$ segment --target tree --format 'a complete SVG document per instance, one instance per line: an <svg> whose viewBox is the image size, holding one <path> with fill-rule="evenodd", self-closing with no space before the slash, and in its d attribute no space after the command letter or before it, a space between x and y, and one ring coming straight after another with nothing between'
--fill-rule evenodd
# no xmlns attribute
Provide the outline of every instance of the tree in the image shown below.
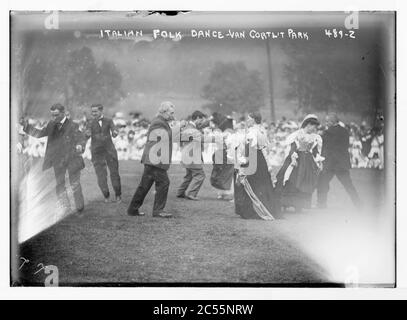
<svg viewBox="0 0 407 320"><path fill-rule="evenodd" d="M289 58L284 70L284 75L288 82L287 98L298 100L298 111L306 113L317 111L327 111L352 112L364 116L374 113L382 103L380 96L380 84L382 80L380 74L380 65L377 51L371 48L372 43L361 41L356 44L343 42L319 41L300 46L299 43L291 42L283 47ZM365 60L366 52L374 52Z"/></svg>
<svg viewBox="0 0 407 320"><path fill-rule="evenodd" d="M19 62L18 67L22 79L15 82L21 89L21 107L26 113L38 115L49 109L50 105L56 102L61 102L68 108L73 115L77 114L94 103L100 103L107 107L111 107L121 99L124 95L121 89L122 81L122 76L116 65L108 61L103 61L99 66L96 62L92 50L87 46L77 49L71 49L73 43L60 43L55 39L48 39L46 43L40 42L31 44L29 53L25 54L28 48L28 44L23 44L21 52L17 57Z"/></svg>
<svg viewBox="0 0 407 320"><path fill-rule="evenodd" d="M45 69L46 65L44 61L35 46L35 36L28 37L18 34L13 34L13 39L11 55L11 69L12 67L11 78L12 83L11 87L13 94L13 101L20 111L20 115L24 115L30 112L30 110L35 101L38 100L43 84L46 73Z"/></svg>
<svg viewBox="0 0 407 320"><path fill-rule="evenodd" d="M300 49L297 45L292 42L284 47L285 51L290 58L290 62L285 65L284 74L289 84L286 95L288 99L296 99L298 102L298 110L308 114L311 110L326 111L333 102L332 94L333 94L332 82L327 76L326 67L322 56L326 55L326 51L322 51L318 44L308 47L304 46Z"/></svg>
<svg viewBox="0 0 407 320"><path fill-rule="evenodd" d="M240 112L251 111L255 111L264 105L264 96L265 96L263 84L259 71L255 70L248 70L246 66L243 62L230 62L232 63L217 62L211 72L209 78L208 83L203 87L202 94L203 98L211 101L206 107L213 111L229 114L233 111Z"/></svg>
<svg viewBox="0 0 407 320"><path fill-rule="evenodd" d="M115 64L104 60L101 65L97 66L91 49L87 47L82 48L71 52L68 61L68 82L65 87L65 97L69 104L77 105L79 108L89 106L94 103L100 103L106 106L111 106L119 100L124 95L121 89L122 77Z"/></svg>
<svg viewBox="0 0 407 320"><path fill-rule="evenodd" d="M78 106L85 106L91 104L92 98L95 92L95 88L98 74L97 75L98 69L91 49L87 47L80 48L82 49L72 51L69 56L67 63L68 69L67 67L68 72L67 76L68 80L65 86L65 97L67 101L67 104L72 104Z"/></svg>
<svg viewBox="0 0 407 320"><path fill-rule="evenodd" d="M100 67L98 68L97 73L96 86L95 84L94 90L95 90L93 99L102 103L107 106L111 106L121 99L124 95L124 94L121 88L122 80L121 74L117 68L116 65L111 62L103 61Z"/></svg>

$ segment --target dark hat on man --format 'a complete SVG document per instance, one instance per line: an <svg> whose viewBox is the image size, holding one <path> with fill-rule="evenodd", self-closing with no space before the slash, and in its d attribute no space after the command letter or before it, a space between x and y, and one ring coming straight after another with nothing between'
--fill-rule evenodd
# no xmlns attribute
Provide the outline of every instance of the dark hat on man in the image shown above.
<svg viewBox="0 0 407 320"><path fill-rule="evenodd" d="M231 118L226 117L221 123L219 126L219 129L222 131L224 131L228 129L233 129L233 119Z"/></svg>
<svg viewBox="0 0 407 320"><path fill-rule="evenodd" d="M206 115L200 111L198 110L196 111L194 111L191 116L192 120L196 120L198 118L206 118Z"/></svg>
<svg viewBox="0 0 407 320"><path fill-rule="evenodd" d="M212 115L212 120L215 125L222 131L224 131L227 129L233 129L233 119L220 113L216 112L215 111Z"/></svg>
<svg viewBox="0 0 407 320"><path fill-rule="evenodd" d="M249 117L253 118L256 124L260 124L262 120L262 117L260 113L258 112L252 112L250 114L249 112Z"/></svg>
<svg viewBox="0 0 407 320"><path fill-rule="evenodd" d="M213 112L212 117L212 122L217 126L219 126L226 118L227 117L222 114L218 112Z"/></svg>

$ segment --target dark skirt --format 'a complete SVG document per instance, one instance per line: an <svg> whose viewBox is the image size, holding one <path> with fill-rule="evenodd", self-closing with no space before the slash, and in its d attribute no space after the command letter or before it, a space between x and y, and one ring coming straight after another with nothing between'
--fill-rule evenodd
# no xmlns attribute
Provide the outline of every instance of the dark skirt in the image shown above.
<svg viewBox="0 0 407 320"><path fill-rule="evenodd" d="M276 204L273 185L266 161L261 151L257 149L257 171L252 175L248 175L247 179L253 191L257 197L272 215L275 219L279 217L280 209ZM253 206L252 201L242 184L236 180L237 171L236 169L234 177L234 189L235 209L235 213L246 219L262 219L255 210Z"/></svg>
<svg viewBox="0 0 407 320"><path fill-rule="evenodd" d="M227 164L226 149L225 151L225 147L223 150L219 150L214 153L213 158L213 167L211 176L210 181L211 185L217 189L224 190L230 190L232 185L233 178L234 172L234 164ZM218 152L223 152L222 156L223 162L222 164L215 164L215 154Z"/></svg>
<svg viewBox="0 0 407 320"><path fill-rule="evenodd" d="M284 185L284 175L291 162L291 153L286 159L282 167L279 171L277 175L276 193L278 193L280 205L284 207L294 207L298 210L311 207L312 194L317 186L319 170L310 152L297 151L298 156L297 165L292 171L288 180Z"/></svg>

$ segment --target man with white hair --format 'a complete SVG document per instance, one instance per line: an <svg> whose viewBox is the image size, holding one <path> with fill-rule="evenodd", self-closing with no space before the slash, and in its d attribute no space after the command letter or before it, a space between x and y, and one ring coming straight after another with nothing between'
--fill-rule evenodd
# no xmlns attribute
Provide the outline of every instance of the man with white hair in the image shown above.
<svg viewBox="0 0 407 320"><path fill-rule="evenodd" d="M164 208L166 204L169 186L170 183L167 172L170 166L172 154L172 131L168 123L174 120L175 107L170 101L161 102L157 115L152 121L147 134L147 141L143 153L141 161L144 165L144 171L139 185L132 199L127 212L131 216L143 216L145 213L138 211L154 182L156 190L153 208L153 217L167 218L172 217L172 214L164 212Z"/></svg>

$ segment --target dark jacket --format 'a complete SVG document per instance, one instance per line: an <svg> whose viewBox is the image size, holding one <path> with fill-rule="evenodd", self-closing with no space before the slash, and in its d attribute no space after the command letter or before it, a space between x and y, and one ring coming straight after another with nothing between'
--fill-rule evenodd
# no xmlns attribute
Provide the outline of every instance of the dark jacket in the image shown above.
<svg viewBox="0 0 407 320"><path fill-rule="evenodd" d="M347 129L339 125L335 125L330 127L323 133L322 137L323 141L322 150L322 156L326 158L323 163L324 170L347 170L351 167L350 163L349 146L349 133Z"/></svg>
<svg viewBox="0 0 407 320"><path fill-rule="evenodd" d="M28 124L23 128L26 133L34 137L39 138L47 136L47 145L43 165L43 170L46 170L52 167L62 167L66 166L73 170L82 170L85 166L84 161L80 153L76 152L76 146L81 145L83 150L84 150L86 142L84 135L80 132L77 124L67 118L60 129L58 129L57 125L54 121L50 121L44 129L37 129Z"/></svg>
<svg viewBox="0 0 407 320"><path fill-rule="evenodd" d="M182 128L181 133L181 138L180 142L182 155L188 157L186 158L190 163L182 163L185 168L194 169L203 169L203 156L202 154L204 150L204 137L202 131L196 127L196 125L192 123L188 123L185 127ZM200 155L194 155L194 150L201 150Z"/></svg>
<svg viewBox="0 0 407 320"><path fill-rule="evenodd" d="M112 140L111 133L115 132L116 128L113 122L113 120L105 117L101 119L102 123L102 127L99 125L98 120L94 119L90 120L87 125L86 130L86 137L91 139L91 151L92 153L98 150L103 149L110 153L115 154L117 153L114 145Z"/></svg>
<svg viewBox="0 0 407 320"><path fill-rule="evenodd" d="M153 119L150 125L147 135L147 141L142 155L141 162L146 165L150 165L166 170L168 170L170 166L172 154L172 131L167 121L161 116L157 116L157 117ZM152 151L153 156L161 159L161 161L156 161L150 158L150 152L153 147L159 143L155 150L155 147Z"/></svg>

